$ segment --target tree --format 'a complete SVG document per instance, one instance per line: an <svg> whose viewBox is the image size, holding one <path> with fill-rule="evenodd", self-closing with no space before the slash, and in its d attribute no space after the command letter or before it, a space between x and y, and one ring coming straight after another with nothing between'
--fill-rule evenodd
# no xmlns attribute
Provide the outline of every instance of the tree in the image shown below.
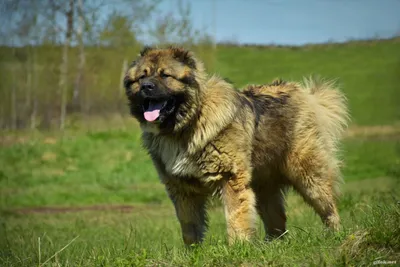
<svg viewBox="0 0 400 267"><path fill-rule="evenodd" d="M177 0L177 6L178 12L175 16L171 13L165 14L158 19L155 27L150 32L156 43L165 44L179 43L187 45L192 45L199 42L201 40L209 38L202 35L198 29L195 29L191 21L191 7L189 2L185 3L181 0Z"/></svg>
<svg viewBox="0 0 400 267"><path fill-rule="evenodd" d="M108 17L104 26L100 31L99 39L103 45L114 47L120 47L133 46L139 44L141 37L149 32L148 26L148 22L153 18L153 14L156 10L157 5L160 3L160 0L120 0L116 2L113 2L114 8Z"/></svg>
<svg viewBox="0 0 400 267"><path fill-rule="evenodd" d="M122 47L131 46L137 43L136 37L134 32L132 28L133 26L129 18L129 17L117 14L115 10L109 17L106 22L104 29L100 33L99 39L103 45L114 47Z"/></svg>
<svg viewBox="0 0 400 267"><path fill-rule="evenodd" d="M78 0L77 8L78 20L78 25L76 34L79 50L79 60L77 68L77 73L73 92L72 101L73 108L77 111L81 109L80 104L80 94L82 83L84 73L85 63L85 51L83 33L85 25L83 6L83 0Z"/></svg>
<svg viewBox="0 0 400 267"><path fill-rule="evenodd" d="M22 123L24 118L31 118L31 125L35 124L36 114L36 78L37 44L40 43L40 39L43 34L44 24L40 17L41 3L21 0L5 0L0 3L0 15L3 19L0 29L0 36L5 37L0 40L2 44L13 46L20 46L21 48L12 50L15 61L8 67L11 74L11 84L10 88L11 122L12 128L20 127ZM24 87L21 91L19 87Z"/></svg>
<svg viewBox="0 0 400 267"><path fill-rule="evenodd" d="M60 129L63 130L65 126L66 113L67 103L67 94L68 86L67 82L68 78L68 54L72 36L73 32L74 11L74 7L75 1L73 0L69 0L66 9L63 13L65 15L66 25L65 38L63 46L62 61L60 67L60 74L59 85L61 96L60 124Z"/></svg>

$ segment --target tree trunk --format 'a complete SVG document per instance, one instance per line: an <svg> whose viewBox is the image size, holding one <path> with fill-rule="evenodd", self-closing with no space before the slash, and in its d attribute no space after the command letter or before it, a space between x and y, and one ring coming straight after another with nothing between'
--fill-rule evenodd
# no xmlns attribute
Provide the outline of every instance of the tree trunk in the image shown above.
<svg viewBox="0 0 400 267"><path fill-rule="evenodd" d="M38 61L36 61L35 51L34 50L33 55L34 55L32 69L32 89L31 104L30 123L30 129L35 129L37 125L37 119L36 121L37 115L38 102L37 91L37 79L39 70L37 65L34 64Z"/></svg>
<svg viewBox="0 0 400 267"><path fill-rule="evenodd" d="M61 93L61 100L60 121L60 128L62 131L65 127L66 112L67 102L68 86L67 82L68 78L68 53L72 35L73 30L74 0L69 0L69 6L67 11L65 12L67 23L64 46L63 45L62 62L60 68L60 76L59 85Z"/></svg>
<svg viewBox="0 0 400 267"><path fill-rule="evenodd" d="M77 38L79 49L79 60L76 79L73 94L72 103L74 111L81 111L81 104L82 104L80 100L81 96L81 91L83 79L85 64L85 53L83 37L84 25L83 2L83 0L78 0L77 4L78 22L77 34Z"/></svg>
<svg viewBox="0 0 400 267"><path fill-rule="evenodd" d="M12 74L11 99L11 128L12 130L16 130L17 126L17 99L16 101L17 88L15 76L15 72L16 72L15 68L12 68Z"/></svg>
<svg viewBox="0 0 400 267"><path fill-rule="evenodd" d="M30 129L35 129L36 127L37 121L36 123L37 109L37 98L35 97L33 98L33 102L32 109L30 119Z"/></svg>
<svg viewBox="0 0 400 267"><path fill-rule="evenodd" d="M32 106L32 100L34 92L34 82L35 76L34 78L35 66L35 48L32 46L28 46L28 55L27 70L26 91L25 95L24 118L24 124L27 125L28 123L29 117L31 117L29 114L33 111L31 110Z"/></svg>
<svg viewBox="0 0 400 267"><path fill-rule="evenodd" d="M32 78L33 70L32 55L31 50L28 57L27 72L26 88L25 97L25 108L24 106L25 112L29 112L30 107L31 103L32 91Z"/></svg>

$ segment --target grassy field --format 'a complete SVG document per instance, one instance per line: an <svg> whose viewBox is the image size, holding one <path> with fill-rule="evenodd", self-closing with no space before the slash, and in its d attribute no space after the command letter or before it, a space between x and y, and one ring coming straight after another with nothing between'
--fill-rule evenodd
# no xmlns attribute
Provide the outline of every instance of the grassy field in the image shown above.
<svg viewBox="0 0 400 267"><path fill-rule="evenodd" d="M282 48L270 49L225 47L219 52L215 67L223 76L228 77L239 86L249 83L264 82L278 76L288 79L296 79L311 73L318 73L328 77L338 77L349 100L352 112L353 122L341 149L341 156L345 164L343 171L345 182L339 208L343 228L337 233L327 232L314 212L292 191L288 197L288 233L281 239L268 243L260 242L264 235L262 227L258 226L257 240L250 244L227 245L222 207L218 199L210 204L210 228L204 244L188 249L183 246L178 223L172 206L147 155L140 145L140 132L134 119L122 119L122 123L109 120L108 124L95 123L63 132L1 132L0 147L0 266L237 266L317 266L372 265L376 260L400 262L400 136L398 99L400 99L399 76L395 74L399 69L399 52L394 52L399 43L389 41L364 44L313 46L296 49ZM252 68L254 62L264 70Z"/></svg>
<svg viewBox="0 0 400 267"><path fill-rule="evenodd" d="M30 266L42 264L60 266L141 266L145 265L182 266L212 266L319 265L370 265L375 259L400 261L400 209L398 189L400 185L400 138L398 134L393 135L347 138L342 149L345 163L344 174L346 183L339 206L343 227L339 233L333 234L325 231L319 219L293 192L288 196L288 234L284 239L265 244L261 242L263 231L259 225L258 239L255 243L228 247L225 235L225 225L222 208L218 201L212 202L210 230L204 245L189 250L183 247L178 224L171 204L158 180L149 159L140 147L137 128L126 130L70 134L62 136L38 134L18 143L4 144L0 151L1 170L0 175L1 210L0 217L0 266Z"/></svg>

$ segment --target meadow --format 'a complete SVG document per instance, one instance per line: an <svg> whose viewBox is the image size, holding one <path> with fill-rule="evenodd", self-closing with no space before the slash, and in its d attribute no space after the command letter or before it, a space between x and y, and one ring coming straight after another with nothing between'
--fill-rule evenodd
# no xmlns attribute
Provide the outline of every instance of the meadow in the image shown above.
<svg viewBox="0 0 400 267"><path fill-rule="evenodd" d="M68 129L63 132L54 130L40 131L2 131L0 142L0 266L267 266L368 266L377 261L400 262L400 123L400 111L398 102L400 98L400 39L320 45L298 47L238 47L218 46L212 70L231 80L239 87L249 83L265 83L278 76L291 81L314 73L329 78L337 78L349 101L352 120L341 148L344 182L339 207L343 227L337 234L326 231L319 219L300 197L291 191L287 198L288 214L288 234L272 242L261 242L264 235L260 221L256 241L248 244L227 245L222 207L219 200L210 201L210 226L204 244L186 249L181 239L179 225L170 202L147 155L140 145L140 133L137 123L127 116L113 114L92 116L70 122Z"/></svg>

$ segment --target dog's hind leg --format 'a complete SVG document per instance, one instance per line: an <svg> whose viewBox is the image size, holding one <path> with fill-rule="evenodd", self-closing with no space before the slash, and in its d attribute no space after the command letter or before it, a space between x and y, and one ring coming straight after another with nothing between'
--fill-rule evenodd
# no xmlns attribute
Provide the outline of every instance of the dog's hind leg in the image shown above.
<svg viewBox="0 0 400 267"><path fill-rule="evenodd" d="M338 230L340 218L336 206L336 202L334 189L335 183L338 179L335 175L338 175L339 171L337 170L325 160L322 154L319 158L317 155L301 157L297 153L296 157L291 157L288 163L289 174L288 178L296 191L300 193L307 203L313 207L316 212L321 218L325 225L334 230Z"/></svg>
<svg viewBox="0 0 400 267"><path fill-rule="evenodd" d="M286 190L284 186L272 183L265 183L261 184L254 185L254 190L256 194L257 210L263 222L266 235L266 240L276 238L280 236L285 233L286 229L285 201L284 197Z"/></svg>

